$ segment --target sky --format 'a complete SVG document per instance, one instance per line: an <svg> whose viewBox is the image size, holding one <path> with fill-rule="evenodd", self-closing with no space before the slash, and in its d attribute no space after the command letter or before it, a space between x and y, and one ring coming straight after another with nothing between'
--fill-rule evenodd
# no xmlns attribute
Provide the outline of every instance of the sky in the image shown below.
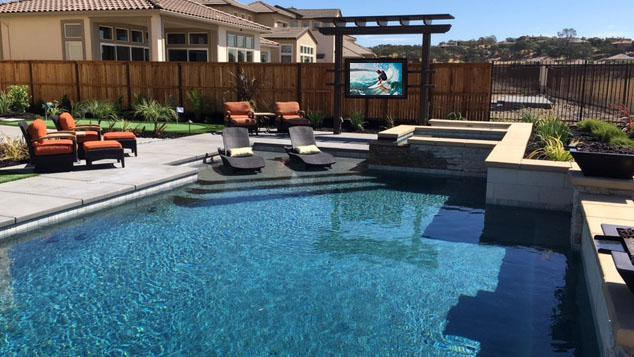
<svg viewBox="0 0 634 357"><path fill-rule="evenodd" d="M450 22L453 26L448 34L431 36L435 45L440 41L476 39L485 36L494 35L501 41L508 37L518 37L524 35L537 35L554 36L564 28L574 28L580 37L623 37L634 38L634 0L455 0L268 0L271 4L285 6L294 6L298 8L340 8L345 16L447 13L452 14L456 19ZM421 44L419 36L387 36L359 36L359 42L367 47L385 43L392 44Z"/></svg>

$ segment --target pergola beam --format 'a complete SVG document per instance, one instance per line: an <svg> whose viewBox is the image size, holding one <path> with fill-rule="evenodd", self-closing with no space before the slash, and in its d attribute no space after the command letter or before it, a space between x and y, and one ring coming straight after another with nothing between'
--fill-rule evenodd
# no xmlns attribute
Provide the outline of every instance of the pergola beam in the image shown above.
<svg viewBox="0 0 634 357"><path fill-rule="evenodd" d="M353 23L359 20L368 22L401 21L402 19L410 21L439 20L452 20L455 18L449 14L423 14L421 15L398 15L376 16L360 16L338 17L327 17L315 18L316 21L332 23L334 20L348 23Z"/></svg>
<svg viewBox="0 0 634 357"><path fill-rule="evenodd" d="M376 26L354 27L349 26L347 27L322 27L318 29L321 34L328 35L342 34L347 35L382 35L405 34L423 34L446 33L451 29L451 25L447 24L441 25L423 25L401 26Z"/></svg>

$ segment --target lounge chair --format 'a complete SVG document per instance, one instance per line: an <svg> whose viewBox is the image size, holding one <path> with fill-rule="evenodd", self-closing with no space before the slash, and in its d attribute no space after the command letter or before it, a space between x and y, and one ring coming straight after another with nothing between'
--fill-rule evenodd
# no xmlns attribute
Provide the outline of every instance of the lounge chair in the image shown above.
<svg viewBox="0 0 634 357"><path fill-rule="evenodd" d="M276 123L278 132L287 132L289 127L296 126L311 126L311 122L306 117L305 112L301 110L298 102L276 102L275 105Z"/></svg>
<svg viewBox="0 0 634 357"><path fill-rule="evenodd" d="M74 162L77 161L77 146L75 134L67 133L48 133L46 123L41 119L37 119L29 125L25 120L18 123L27 143L31 162L35 167L35 172L69 171L73 169Z"/></svg>
<svg viewBox="0 0 634 357"><path fill-rule="evenodd" d="M78 146L78 157L84 159L84 148L83 143L93 141L101 141L101 127L98 125L84 125L80 126L76 125L76 121L70 113L65 112L57 116L53 115L51 118L55 125L59 133L66 133L75 135Z"/></svg>
<svg viewBox="0 0 634 357"><path fill-rule="evenodd" d="M228 127L240 127L247 128L249 132L253 131L257 133L258 126L256 118L253 110L249 102L224 102L225 116L225 125Z"/></svg>
<svg viewBox="0 0 634 357"><path fill-rule="evenodd" d="M330 154L323 152L316 147L316 142L314 137L313 128L306 126L295 126L289 128L289 131L292 147L284 147L291 160L295 159L301 161L306 167L331 167L336 162L334 157ZM309 153L303 155L302 151L308 151Z"/></svg>
<svg viewBox="0 0 634 357"><path fill-rule="evenodd" d="M243 170L260 171L265 165L264 159L261 157L248 152L251 147L247 129L239 127L229 127L224 129L222 133L224 148L225 149L219 148L218 151L225 167L229 167L233 170ZM238 151L247 151L242 154L238 154Z"/></svg>

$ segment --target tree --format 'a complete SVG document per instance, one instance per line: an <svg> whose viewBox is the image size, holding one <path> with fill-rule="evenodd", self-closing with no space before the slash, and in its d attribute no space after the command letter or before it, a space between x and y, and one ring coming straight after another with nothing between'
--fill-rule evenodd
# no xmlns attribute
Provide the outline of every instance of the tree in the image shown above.
<svg viewBox="0 0 634 357"><path fill-rule="evenodd" d="M577 37L577 33L575 29L571 28L564 28L562 31L557 33L557 35L559 38L569 40Z"/></svg>

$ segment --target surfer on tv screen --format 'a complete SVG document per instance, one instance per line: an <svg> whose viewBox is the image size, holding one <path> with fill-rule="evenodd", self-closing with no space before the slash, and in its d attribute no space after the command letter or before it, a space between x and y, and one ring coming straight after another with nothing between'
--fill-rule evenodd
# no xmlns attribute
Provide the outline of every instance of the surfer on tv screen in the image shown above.
<svg viewBox="0 0 634 357"><path fill-rule="evenodd" d="M388 77L386 72L382 70L378 69L380 70L376 70L377 75L378 73L378 78L379 84L381 84L385 81L387 81Z"/></svg>

